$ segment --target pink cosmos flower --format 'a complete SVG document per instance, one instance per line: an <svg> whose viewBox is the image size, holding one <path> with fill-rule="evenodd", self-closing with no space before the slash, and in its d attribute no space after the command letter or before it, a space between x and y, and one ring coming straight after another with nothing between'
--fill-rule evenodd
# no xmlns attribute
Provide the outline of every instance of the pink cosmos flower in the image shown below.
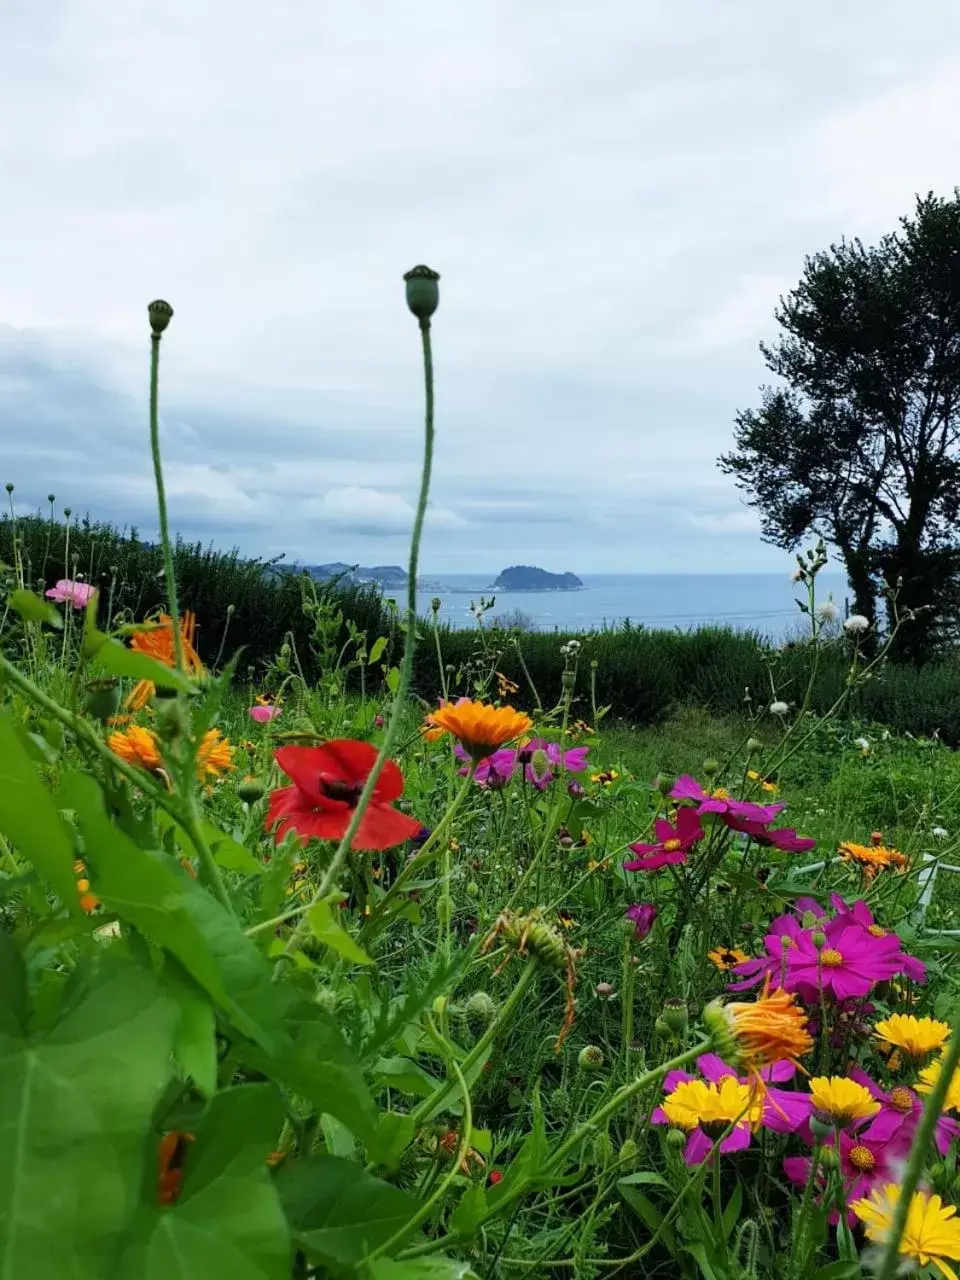
<svg viewBox="0 0 960 1280"><path fill-rule="evenodd" d="M475 781L481 786L498 787L511 779L519 767L523 767L525 780L540 791L545 791L554 778L555 771L582 772L587 766L588 746L576 747L565 751L556 743L541 739L534 739L517 749L504 749L494 752L479 763L474 774ZM455 748L456 758L469 763L470 755L458 744ZM461 776L466 776L468 768L459 770Z"/></svg>
<svg viewBox="0 0 960 1280"><path fill-rule="evenodd" d="M664 866L686 862L690 848L705 837L705 832L696 813L691 808L685 807L678 810L675 828L667 819L657 819L654 824L656 843L633 843L628 846L633 852L644 856L623 863L624 869L631 871L655 870Z"/></svg>
<svg viewBox="0 0 960 1280"><path fill-rule="evenodd" d="M54 587L45 592L46 597L58 603L70 604L77 610L85 609L90 600L96 593L96 588L89 584L75 580L63 579L57 581Z"/></svg>
<svg viewBox="0 0 960 1280"><path fill-rule="evenodd" d="M643 939L649 934L658 915L658 908L652 903L640 903L629 906L625 913L625 917L634 922L635 928L634 935L636 939Z"/></svg>
<svg viewBox="0 0 960 1280"><path fill-rule="evenodd" d="M798 836L795 828L769 828L763 823L747 820L732 814L724 816L724 820L731 829L744 833L761 845L774 847L786 852L807 852L815 847L816 841L812 838Z"/></svg>
<svg viewBox="0 0 960 1280"><path fill-rule="evenodd" d="M849 906L840 895L833 893L830 900L837 913L828 930L828 937L831 930L846 925L855 924L865 931L870 937L880 939L895 938L900 948L901 967L899 971L914 982L922 983L926 982L926 967L923 962L903 951L902 941L896 933L885 929L877 923L867 903L861 899Z"/></svg>
<svg viewBox="0 0 960 1280"><path fill-rule="evenodd" d="M759 1124L777 1133L795 1133L809 1118L811 1111L809 1095L767 1086L764 1092ZM696 1064L701 1077L713 1084L720 1084L724 1079L733 1078L743 1085L756 1083L744 1076L738 1076L736 1071L715 1054L708 1053L698 1057ZM684 1151L684 1160L688 1165L701 1164L712 1148L714 1139L699 1125L690 1132ZM724 1153L742 1150L749 1146L753 1130L750 1119L745 1117L720 1144L718 1150ZM762 1069L760 1075L765 1085L791 1079L795 1072L794 1064L784 1061ZM681 1083L698 1078L686 1072L678 1070L667 1073L663 1082L664 1093L670 1095ZM659 1106L651 1115L651 1123L669 1124L667 1116Z"/></svg>
<svg viewBox="0 0 960 1280"><path fill-rule="evenodd" d="M677 780L669 795L674 799L694 801L698 806L698 815L716 814L725 820L730 816L749 821L767 825L787 806L783 803L761 805L751 802L738 801L726 795L722 790L718 792L708 792L690 775L682 775Z"/></svg>
<svg viewBox="0 0 960 1280"><path fill-rule="evenodd" d="M733 967L732 973L742 976L741 980L729 983L729 991L741 991L757 986L769 976L773 987L784 986L786 979L786 955L804 932L800 921L794 914L786 913L772 921L764 941L765 955L739 963Z"/></svg>
<svg viewBox="0 0 960 1280"><path fill-rule="evenodd" d="M820 989L841 1001L855 997L868 995L875 983L887 980L900 971L903 962L898 938L891 935L876 939L855 924L831 930L829 924L824 931L825 945L821 948L815 947L811 932L802 931L786 951L786 990L797 992L801 998L809 1002L816 1000Z"/></svg>
<svg viewBox="0 0 960 1280"><path fill-rule="evenodd" d="M281 709L274 705L265 705L257 704L249 708L249 714L252 719L259 724L268 724L281 715Z"/></svg>
<svg viewBox="0 0 960 1280"><path fill-rule="evenodd" d="M868 1197L873 1189L891 1182L899 1182L909 1146L896 1141L880 1141L866 1138L865 1134L852 1134L842 1130L840 1137L840 1169L843 1179L846 1204L857 1198ZM785 1158L783 1165L786 1176L797 1186L804 1187L810 1172L811 1157L794 1156ZM826 1185L826 1172L821 1165L815 1182L821 1193ZM836 1138L832 1135L825 1140L825 1145L834 1147ZM830 1221L836 1224L840 1215L834 1210L830 1216ZM850 1213L848 1219L852 1226L856 1216Z"/></svg>
<svg viewBox="0 0 960 1280"><path fill-rule="evenodd" d="M881 1105L881 1109L862 1132L862 1137L876 1142L891 1143L910 1149L923 1109L923 1100L911 1089L905 1086L897 1086L886 1092L865 1072L857 1066L848 1070L849 1077L864 1086ZM952 1141L960 1136L960 1124L947 1115L941 1115L937 1122L935 1134L937 1148L942 1157L946 1155Z"/></svg>

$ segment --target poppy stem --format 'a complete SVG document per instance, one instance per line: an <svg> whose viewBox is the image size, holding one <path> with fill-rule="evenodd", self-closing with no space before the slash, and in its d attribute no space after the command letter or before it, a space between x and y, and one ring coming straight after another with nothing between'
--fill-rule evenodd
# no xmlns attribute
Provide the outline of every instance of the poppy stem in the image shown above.
<svg viewBox="0 0 960 1280"><path fill-rule="evenodd" d="M158 391L159 373L159 360L161 333L154 331L151 335L150 392L149 410L151 451L157 497L158 519L164 570L165 585L171 622L176 669L180 672L184 671L183 646L180 625L177 590L169 528L159 435Z"/></svg>
<svg viewBox="0 0 960 1280"><path fill-rule="evenodd" d="M960 1062L960 1035L955 1035L940 1063L940 1074L926 1101L900 1186L899 1197L891 1231L886 1243L881 1266L876 1280L894 1280L900 1260L899 1247L906 1225L911 1202L923 1172L926 1160L951 1082Z"/></svg>

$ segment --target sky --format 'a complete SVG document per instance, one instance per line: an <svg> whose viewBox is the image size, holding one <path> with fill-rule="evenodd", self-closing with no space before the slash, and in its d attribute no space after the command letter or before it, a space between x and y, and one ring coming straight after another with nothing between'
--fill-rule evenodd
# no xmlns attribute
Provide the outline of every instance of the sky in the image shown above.
<svg viewBox="0 0 960 1280"><path fill-rule="evenodd" d="M422 377L417 325L404 306L403 272L423 261L442 273L433 333L437 380L437 451L421 563L425 572L493 572L517 562L576 572L790 571L790 556L761 542L756 518L715 462L731 445L734 412L757 402L777 298L798 281L805 256L847 235L870 241L893 229L918 192L950 193L960 174L960 7L952 0L821 0L775 5L763 0L486 0L469 5L443 0L122 0L3 0L0 20L0 476L22 512L47 501L152 534L157 527L147 419L148 301L164 296L176 309L160 359L162 438L172 523L185 537L293 562L405 563L422 456Z"/></svg>

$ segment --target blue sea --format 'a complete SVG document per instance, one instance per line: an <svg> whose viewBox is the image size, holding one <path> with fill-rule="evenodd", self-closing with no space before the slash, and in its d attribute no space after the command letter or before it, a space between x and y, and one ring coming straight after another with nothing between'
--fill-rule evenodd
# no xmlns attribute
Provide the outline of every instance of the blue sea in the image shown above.
<svg viewBox="0 0 960 1280"><path fill-rule="evenodd" d="M441 598L440 619L456 629L475 625L470 603L496 596L495 604L485 617L487 621L499 617L512 624L519 613L530 630L572 632L618 627L626 620L652 628L688 630L704 624L721 624L740 629L754 630L776 640L796 632L805 620L794 600L805 595L789 578L789 571L782 574L580 574L585 589L568 592L495 592L490 588L497 575L470 574L422 575L418 598L418 614L428 615L432 596ZM838 574L821 574L818 578L818 602L831 594L842 615L847 589L844 577Z"/></svg>

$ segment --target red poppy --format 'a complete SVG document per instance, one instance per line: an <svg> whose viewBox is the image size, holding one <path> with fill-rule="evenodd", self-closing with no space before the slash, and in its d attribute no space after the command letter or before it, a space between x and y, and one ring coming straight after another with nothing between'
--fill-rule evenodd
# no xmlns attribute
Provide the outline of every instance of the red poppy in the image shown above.
<svg viewBox="0 0 960 1280"><path fill-rule="evenodd" d="M502 1172L495 1169L490 1171L488 1178L488 1182L491 1186L495 1186L502 1181L504 1176Z"/></svg>
<svg viewBox="0 0 960 1280"><path fill-rule="evenodd" d="M275 838L278 842L292 829L304 840L311 838L338 840L345 834L368 776L378 755L377 749L371 743L355 740L332 740L321 746L288 746L276 750L274 759L294 785L277 789L271 793L266 823L268 831L276 827ZM353 839L352 848L359 850L386 850L418 834L422 825L418 820L398 812L391 804L404 792L403 776L394 761L387 761L379 777L371 799Z"/></svg>

